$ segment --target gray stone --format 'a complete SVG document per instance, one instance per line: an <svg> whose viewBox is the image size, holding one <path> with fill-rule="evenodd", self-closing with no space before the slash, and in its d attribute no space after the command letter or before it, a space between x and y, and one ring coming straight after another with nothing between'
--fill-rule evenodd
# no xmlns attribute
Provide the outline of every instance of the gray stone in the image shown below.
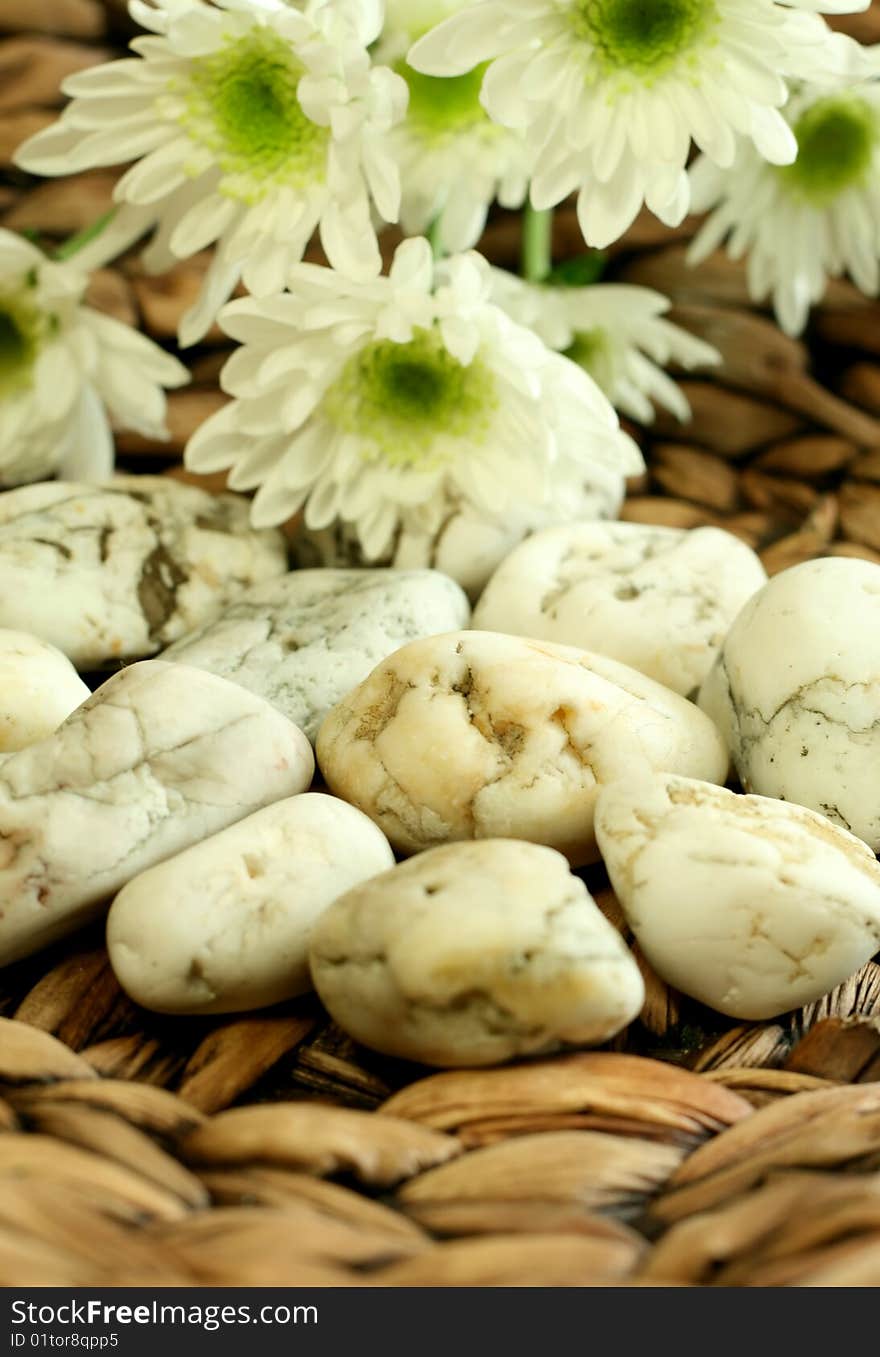
<svg viewBox="0 0 880 1357"><path fill-rule="evenodd" d="M316 569L297 571L256 588L224 610L224 616L169 648L163 658L182 662L223 676L266 698L313 738L326 713L389 655L409 641L467 626L470 612L466 597L453 581L437 571L355 570Z"/></svg>

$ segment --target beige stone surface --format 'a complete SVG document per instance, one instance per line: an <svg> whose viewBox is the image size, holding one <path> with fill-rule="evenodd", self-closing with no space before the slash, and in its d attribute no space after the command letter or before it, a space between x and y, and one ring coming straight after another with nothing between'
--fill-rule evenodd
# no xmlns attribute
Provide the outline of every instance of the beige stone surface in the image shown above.
<svg viewBox="0 0 880 1357"><path fill-rule="evenodd" d="M304 993L312 988L308 965L308 948L312 927L323 911L343 892L394 866L394 856L383 834L364 814L337 798L315 793L290 797L265 808L138 875L115 897L108 919L107 940L112 967L126 992L144 1007L166 1013L224 1013L260 1008Z"/></svg>
<svg viewBox="0 0 880 1357"><path fill-rule="evenodd" d="M37 950L95 917L128 880L151 866L273 802L306 790L315 767L310 745L300 730L263 700L222 679L185 666L147 660L125 668L102 685L55 733L0 762L0 966Z"/></svg>
<svg viewBox="0 0 880 1357"><path fill-rule="evenodd" d="M619 782L601 792L596 813L596 834L617 895L641 949L658 974L670 984L725 1014L742 1019L767 1019L816 1000L850 976L872 957L880 941L880 867L864 843L813 811L770 798L740 795L702 782L660 774L640 782Z"/></svg>
<svg viewBox="0 0 880 1357"><path fill-rule="evenodd" d="M30 631L62 650L82 670L152 655L182 635L218 615L225 603L255 584L287 571L284 535L276 531L256 532L250 527L248 501L236 495L215 496L167 477L119 476L98 486L59 481L34 484L0 493L0 627Z"/></svg>
<svg viewBox="0 0 880 1357"><path fill-rule="evenodd" d="M10 753L37 741L52 733L72 711L90 696L90 691L65 655L54 647L26 632L0 629L0 753Z"/></svg>
<svg viewBox="0 0 880 1357"><path fill-rule="evenodd" d="M667 770L723 782L728 768L727 752L716 728L694 705L637 672L604 657L550 643L471 630L416 641L397 651L330 712L317 735L317 757L329 789L371 815L398 851L409 854L447 841L503 837L520 838L559 849L576 865L597 857L592 821L596 797L602 784L646 770Z"/></svg>
<svg viewBox="0 0 880 1357"><path fill-rule="evenodd" d="M872 562L841 557L801 563L775 576L740 612L700 693L699 703L724 733L745 790L811 807L863 839L876 853L880 848L880 567Z"/></svg>
<svg viewBox="0 0 880 1357"><path fill-rule="evenodd" d="M449 845L430 851L346 893L326 911L316 925L311 948L312 972L320 997L338 1024L361 1042L386 1053L439 1066L475 1066L607 1040L638 1015L645 995L640 971L618 932L609 924L561 855L545 848L509 839Z"/></svg>
<svg viewBox="0 0 880 1357"><path fill-rule="evenodd" d="M536 534L513 551L492 577L474 612L473 627L539 638L602 653L633 667L684 696L692 693L707 675L730 626L746 601L766 583L767 575L757 555L734 535L713 527L684 530L636 524L595 522L564 525Z"/></svg>

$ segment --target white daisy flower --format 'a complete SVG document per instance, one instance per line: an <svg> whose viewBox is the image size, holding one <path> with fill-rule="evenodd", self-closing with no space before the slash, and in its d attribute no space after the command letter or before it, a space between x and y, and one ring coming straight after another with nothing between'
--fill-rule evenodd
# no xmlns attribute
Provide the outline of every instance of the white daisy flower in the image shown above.
<svg viewBox="0 0 880 1357"><path fill-rule="evenodd" d="M217 248L200 299L182 320L180 342L189 345L203 336L240 279L255 296L279 292L291 265L298 262L317 227L330 264L358 277L376 276L381 266L370 203L386 221L396 221L399 207L398 171L387 150L387 132L406 110L406 83L387 68L372 66L367 50L381 26L381 6L371 0L313 0L302 13L279 0L154 0L130 0L132 16L155 35L133 40L136 56L68 76L62 88L74 98L57 123L31 137L16 154L16 163L37 174L56 175L134 161L115 188L118 213L83 255L90 268L113 257L154 227L159 227L144 262L157 273L217 241Z"/></svg>
<svg viewBox="0 0 880 1357"><path fill-rule="evenodd" d="M732 164L738 134L751 140L761 157L781 165L793 160L796 150L790 127L779 111L788 96L787 75L809 78L832 67L847 75L859 65L861 48L843 35L831 33L818 14L799 12L773 0L484 0L453 15L416 43L407 60L426 75L458 77L489 61L482 88L482 101L495 122L525 131L535 167L530 196L535 209L550 208L578 189L578 216L587 244L602 248L624 234L644 202L664 223L677 226L689 209L689 185L686 168L692 138L717 165Z"/></svg>
<svg viewBox="0 0 880 1357"><path fill-rule="evenodd" d="M766 165L744 144L730 170L722 171L701 157L692 170L694 209L711 213L691 245L688 262L699 263L727 239L731 258L748 257L747 273L750 293L757 303L771 298L781 327L790 335L798 335L806 324L811 306L822 300L829 278L848 273L863 292L876 296L880 282L880 85L864 83L832 93L809 87L795 96L786 111L799 147L795 164L779 169Z"/></svg>
<svg viewBox="0 0 880 1357"><path fill-rule="evenodd" d="M523 135L492 122L479 99L484 67L453 78L440 78L416 72L404 58L415 40L448 15L461 9L465 0L387 0L385 26L374 56L399 72L409 87L408 116L391 132L390 143L399 170L402 187L401 222L406 235L424 234L432 227L432 237L445 253L457 253L476 244L483 232L490 205L497 199L506 208L521 208L528 190L530 160Z"/></svg>
<svg viewBox="0 0 880 1357"><path fill-rule="evenodd" d="M845 14L862 12L870 8L873 0L782 0L782 2L792 7L815 13L832 14Z"/></svg>
<svg viewBox="0 0 880 1357"><path fill-rule="evenodd" d="M225 366L221 383L236 399L206 422L189 443L184 460L196 472L232 468L229 485L241 491L259 487L251 512L255 525L269 526L286 520L304 505L306 527L318 530L338 520L355 524L367 558L380 557L400 524L415 532L433 533L453 504L470 503L483 513L503 518L522 502L544 503L566 494L594 463L634 472L642 467L641 453L620 429L612 406L583 371L552 351L490 303L491 269L478 254L454 256L435 266L427 240L418 237L399 245L389 277L369 283L352 282L329 270L303 264L291 272L290 294L262 301L247 299L227 305L220 320L229 334L244 345Z"/></svg>
<svg viewBox="0 0 880 1357"><path fill-rule="evenodd" d="M291 542L293 560L299 567L387 565L399 569L436 569L456 580L475 602L497 568L516 546L528 536L540 530L565 523L617 519L626 495L626 479L619 468L595 464L584 470L582 484L566 484L554 498L543 504L520 503L503 519L483 513L466 503L451 504L446 517L433 531L401 526L379 559L366 560L355 531L339 523L315 532L301 527Z"/></svg>
<svg viewBox="0 0 880 1357"><path fill-rule="evenodd" d="M7 486L42 479L57 473L64 479L99 480L111 475L115 450L108 420L153 439L168 437L164 425L166 403L163 387L178 387L189 379L183 365L133 329L80 303L89 279L74 264L50 262L32 243L8 231L0 229L0 484Z"/></svg>
<svg viewBox="0 0 880 1357"><path fill-rule="evenodd" d="M655 416L654 403L666 408L683 421L690 418L690 408L684 395L663 369L668 365L689 369L722 362L717 350L663 317L672 305L665 296L647 288L623 284L598 284L585 287L559 287L529 284L501 269L493 269L493 300L518 323L532 328L548 346L562 353L585 369L618 410L643 424L652 422Z"/></svg>

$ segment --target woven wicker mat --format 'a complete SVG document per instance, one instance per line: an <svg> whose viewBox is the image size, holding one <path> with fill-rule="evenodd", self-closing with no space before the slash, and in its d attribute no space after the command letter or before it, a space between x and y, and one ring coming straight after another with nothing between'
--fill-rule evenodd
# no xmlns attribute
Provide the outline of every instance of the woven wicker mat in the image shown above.
<svg viewBox="0 0 880 1357"><path fill-rule="evenodd" d="M350 1042L309 999L256 1015L218 1020L162 1019L139 1010L118 991L98 929L1 973L0 989L0 1285L479 1285L873 1285L880 1282L880 968L873 963L820 1003L772 1023L735 1025L671 993L645 966L648 997L641 1019L609 1049L489 1071L434 1074L372 1055ZM723 350L724 372L685 380L695 419L684 428L662 416L650 430L636 429L650 468L631 488L624 518L681 526L720 523L757 548L770 572L826 552L880 560L880 308L843 282L832 286L803 343L788 340L748 300L743 270L718 254L695 272L683 265L690 222L670 233L646 217L613 252L608 277L657 287L674 298L677 318ZM5 0L0 21L0 225L36 231L49 245L92 221L108 204L114 176L103 171L40 184L10 168L16 142L53 117L62 76L119 52L129 33L122 0ZM204 259L152 281L129 258L96 277L92 301L167 343L200 283ZM195 384L171 396L171 444L120 439L123 466L174 473L191 429L223 401L215 381L226 351L219 331L186 356ZM518 224L501 214L491 224L485 248L496 263L515 264ZM583 250L573 213L562 211L554 229L557 260ZM840 21L865 41L880 41L880 6ZM608 916L623 928L617 903L598 870L586 878Z"/></svg>

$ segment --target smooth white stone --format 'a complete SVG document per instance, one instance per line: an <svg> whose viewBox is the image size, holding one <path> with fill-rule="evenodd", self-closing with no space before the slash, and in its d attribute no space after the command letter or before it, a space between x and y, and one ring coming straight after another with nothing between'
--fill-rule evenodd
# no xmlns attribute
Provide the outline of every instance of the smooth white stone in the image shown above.
<svg viewBox="0 0 880 1357"><path fill-rule="evenodd" d="M312 975L320 997L335 1021L358 1041L385 1053L438 1066L482 1066L521 1056L545 1054L567 1046L596 1045L610 1038L638 1015L644 1000L643 980L633 956L559 853L524 842L492 840L436 848L345 894L323 914L314 929L311 951Z"/></svg>
<svg viewBox="0 0 880 1357"><path fill-rule="evenodd" d="M880 851L880 566L856 559L832 558L808 562L780 573L746 605L731 628L720 655L700 693L699 703L723 731L745 790L810 806L863 839L875 852Z"/></svg>
<svg viewBox="0 0 880 1357"><path fill-rule="evenodd" d="M114 675L50 737L7 758L0 765L0 965L41 948L94 916L128 880L152 865L267 805L308 788L313 772L313 751L301 731L263 700L222 679L182 665L145 660Z"/></svg>
<svg viewBox="0 0 880 1357"><path fill-rule="evenodd" d="M25 632L0 629L0 754L16 751L49 735L90 695L90 691L65 655L53 646Z"/></svg>
<svg viewBox="0 0 880 1357"><path fill-rule="evenodd" d="M149 656L218 614L226 601L252 585L287 571L284 535L276 531L256 532L248 526L249 501L232 495L212 495L168 477L120 476L99 486L65 482L36 483L0 494L0 626L32 632L60 648L80 670L99 668L114 661Z"/></svg>
<svg viewBox="0 0 880 1357"><path fill-rule="evenodd" d="M329 709L371 672L377 663L411 640L468 626L470 607L460 587L437 571L355 570L316 569L296 571L258 587L225 609L221 618L175 644L163 656L220 674L269 700L313 738Z"/></svg>
<svg viewBox="0 0 880 1357"><path fill-rule="evenodd" d="M472 601L477 599L492 575L512 550L532 533L560 522L616 518L625 497L625 481L619 472L599 465L591 467L582 487L566 504L524 506L518 514L501 519L488 518L466 503L445 518L435 530L421 533L412 528L401 531L386 559L381 562L402 569L436 568L459 583ZM364 563L357 538L351 530L339 524L320 531L301 530L292 546L295 559L303 566L340 566Z"/></svg>
<svg viewBox="0 0 880 1357"><path fill-rule="evenodd" d="M625 523L582 523L552 528L536 534L517 547L495 573L475 609L474 628L535 637L602 653L630 666L683 695L691 694L705 678L732 623L746 601L768 581L758 555L732 534L710 527L687 531Z"/></svg>
<svg viewBox="0 0 880 1357"><path fill-rule="evenodd" d="M763 1020L816 1000L868 962L880 943L880 867L864 843L813 811L768 798L740 795L705 783L669 776L616 784L600 793L596 814L596 833L615 891L641 949L658 974L670 984L723 1013L742 1019Z"/></svg>
<svg viewBox="0 0 880 1357"><path fill-rule="evenodd" d="M356 808L325 794L304 794L273 804L133 878L115 898L108 917L107 940L111 963L122 986L137 1003L155 1011L180 1014L233 1012L263 1007L304 993L312 988L308 964L309 941L314 922L336 898L358 884L394 866L394 856L382 832Z"/></svg>
<svg viewBox="0 0 880 1357"><path fill-rule="evenodd" d="M360 807L378 823L396 849L408 854L451 840L512 837L556 847L576 865L596 859L592 812L600 785L645 769L663 769L723 782L728 768L727 753L717 729L695 706L639 673L606 658L566 647L493 633L465 631L413 642L392 655L328 715L317 736L317 758L330 790Z"/></svg>

